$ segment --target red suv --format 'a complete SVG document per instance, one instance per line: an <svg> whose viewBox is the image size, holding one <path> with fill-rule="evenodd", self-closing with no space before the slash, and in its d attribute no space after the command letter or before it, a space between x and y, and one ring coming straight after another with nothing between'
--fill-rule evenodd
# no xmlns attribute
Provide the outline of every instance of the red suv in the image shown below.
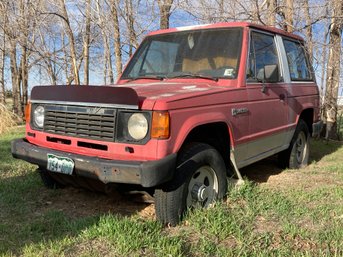
<svg viewBox="0 0 343 257"><path fill-rule="evenodd" d="M143 41L130 61L115 86L37 86L32 89L30 104L27 108L26 137L12 142L13 156L38 165L40 174L45 185L50 188L68 184L89 185L102 183L108 185L128 184L140 186L145 190L154 192L157 218L163 223L177 224L187 208L195 206L207 207L216 200L224 197L227 191L227 178L233 174L240 178L239 169L274 154L278 154L281 166L298 169L308 163L310 135L318 135L322 124L319 120L319 97L314 75L302 38L277 29L248 23L221 23L217 24L169 29L150 33Z"/></svg>

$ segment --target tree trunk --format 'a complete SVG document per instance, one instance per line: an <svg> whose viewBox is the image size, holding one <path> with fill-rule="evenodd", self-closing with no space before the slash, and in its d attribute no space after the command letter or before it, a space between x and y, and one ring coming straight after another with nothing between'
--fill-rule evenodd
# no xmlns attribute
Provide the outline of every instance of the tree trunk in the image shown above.
<svg viewBox="0 0 343 257"><path fill-rule="evenodd" d="M0 102L1 104L5 104L6 103L5 84L5 57L6 51L5 53L6 39L5 28L3 28L3 37L1 41L0 56ZM4 18L1 26L5 26L6 25L5 20Z"/></svg>
<svg viewBox="0 0 343 257"><path fill-rule="evenodd" d="M108 52L108 56L107 58L108 62L108 66L109 72L108 70L109 76L110 84L114 84L114 77L113 68L111 55L109 50ZM109 49L109 44L108 47Z"/></svg>
<svg viewBox="0 0 343 257"><path fill-rule="evenodd" d="M90 39L91 19L91 4L90 0L87 0L86 3L86 28L84 42L84 83L85 85L89 85L89 55Z"/></svg>
<svg viewBox="0 0 343 257"><path fill-rule="evenodd" d="M0 61L0 102L1 104L5 104L6 103L5 88L5 79L4 75L5 63L5 49L3 49L1 50Z"/></svg>
<svg viewBox="0 0 343 257"><path fill-rule="evenodd" d="M118 13L118 9L119 3L118 5L118 0L112 0L112 4L111 9L113 22L114 30L114 47L115 57L117 78L119 78L122 72L122 59L121 44L120 31Z"/></svg>
<svg viewBox="0 0 343 257"><path fill-rule="evenodd" d="M322 47L322 57L321 62L322 66L321 75L321 84L320 88L321 102L324 103L325 97L325 86L324 88L325 77L327 65L327 50L328 44L326 38L327 40L327 35L328 33L325 28L325 30L323 34L324 39L325 37L324 43ZM324 114L324 104L322 104L321 109L321 118L324 119L325 119Z"/></svg>
<svg viewBox="0 0 343 257"><path fill-rule="evenodd" d="M276 24L276 19L277 5L277 1L275 0L268 0L267 5L268 11L267 15L268 13L268 25L271 26L275 26Z"/></svg>
<svg viewBox="0 0 343 257"><path fill-rule="evenodd" d="M112 65L109 38L108 33L106 29L106 25L105 24L102 10L100 6L100 1L98 0L96 1L96 5L98 16L98 21L101 32L102 39L103 43L103 80L105 85L107 84L108 78L109 77L110 84L114 83L113 73L113 69Z"/></svg>
<svg viewBox="0 0 343 257"><path fill-rule="evenodd" d="M219 0L218 4L219 12L219 16L217 22L223 22L225 21L224 14L224 0Z"/></svg>
<svg viewBox="0 0 343 257"><path fill-rule="evenodd" d="M21 77L22 93L22 97L21 101L23 107L24 106L27 104L28 98L28 62L27 57L28 55L26 46L22 46L21 61Z"/></svg>
<svg viewBox="0 0 343 257"><path fill-rule="evenodd" d="M285 17L285 24L284 29L288 32L293 32L294 28L293 23L294 25L293 19L294 21L294 0L285 0L285 2L286 4L284 13Z"/></svg>
<svg viewBox="0 0 343 257"><path fill-rule="evenodd" d="M313 46L312 27L312 23L310 14L309 1L310 0L304 0L304 7L306 23L306 31L307 45L308 53L310 58L311 64L313 60Z"/></svg>
<svg viewBox="0 0 343 257"><path fill-rule="evenodd" d="M329 53L327 70L326 89L325 99L324 106L324 114L326 122L326 139L338 139L337 126L337 115L338 107L337 103L339 86L340 75L341 55L341 42L342 38L343 18L342 16L343 12L343 2L340 0L336 0L332 2L333 16L331 22L330 30Z"/></svg>
<svg viewBox="0 0 343 257"><path fill-rule="evenodd" d="M20 97L21 94L20 89L20 79L19 70L17 64L17 63L16 40L12 39L11 38L10 47L10 52L9 50L10 58L10 65L12 84L12 90L13 108L13 112L19 116L20 117L22 117L22 109Z"/></svg>
<svg viewBox="0 0 343 257"><path fill-rule="evenodd" d="M169 24L170 12L173 2L173 0L158 0L158 2L160 13L160 29L167 29L169 28Z"/></svg>
<svg viewBox="0 0 343 257"><path fill-rule="evenodd" d="M73 80L73 76L70 76L69 73L69 65L68 56L67 52L65 38L63 30L61 33L62 48L63 50L63 56L64 70L65 77L66 83L67 85L71 85L71 84Z"/></svg>
<svg viewBox="0 0 343 257"><path fill-rule="evenodd" d="M52 64L50 60L46 60L45 62L47 66L47 71L51 81L52 85L57 85L57 80L54 69L53 68Z"/></svg>
<svg viewBox="0 0 343 257"><path fill-rule="evenodd" d="M127 0L125 3L126 12L127 18L127 25L129 33L129 56L131 57L133 53L133 48L136 48L138 44L137 42L137 38L134 27L134 18L133 11L132 0Z"/></svg>
<svg viewBox="0 0 343 257"><path fill-rule="evenodd" d="M108 60L109 50L109 46L107 37L103 35L104 46L103 59L103 77L104 85L107 85L107 81L108 67Z"/></svg>
<svg viewBox="0 0 343 257"><path fill-rule="evenodd" d="M18 38L19 43L21 47L20 64L19 75L21 78L21 108L27 104L28 92L28 47L27 47L29 39L28 34L29 36L29 28L28 21L29 11L25 0L21 0L20 3L20 11L21 21L20 25L21 25L19 29L21 30L20 37L22 38Z"/></svg>
<svg viewBox="0 0 343 257"><path fill-rule="evenodd" d="M69 38L70 52L72 60L72 67L73 71L74 79L76 85L80 85L79 71L78 68L76 51L74 34L73 33L70 23L68 15L65 4L65 0L60 0L60 4L62 12L63 20L64 27Z"/></svg>

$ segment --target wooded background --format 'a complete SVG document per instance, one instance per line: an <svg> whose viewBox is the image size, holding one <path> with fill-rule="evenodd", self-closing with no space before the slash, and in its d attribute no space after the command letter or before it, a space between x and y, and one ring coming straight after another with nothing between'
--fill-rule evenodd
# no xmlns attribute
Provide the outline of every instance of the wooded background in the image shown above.
<svg viewBox="0 0 343 257"><path fill-rule="evenodd" d="M13 112L21 117L28 98L28 90L35 84L64 84L87 85L91 82L98 84L113 84L141 40L150 31L171 26L189 25L227 21L248 21L260 24L274 26L303 36L306 40L315 71L322 98L322 117L327 127L327 137L337 138L338 95L343 93L340 87L341 76L342 55L343 0L232 0L228 1L220 0L150 0L144 1L136 0L0 0L0 104L5 104L7 92L12 98Z"/></svg>

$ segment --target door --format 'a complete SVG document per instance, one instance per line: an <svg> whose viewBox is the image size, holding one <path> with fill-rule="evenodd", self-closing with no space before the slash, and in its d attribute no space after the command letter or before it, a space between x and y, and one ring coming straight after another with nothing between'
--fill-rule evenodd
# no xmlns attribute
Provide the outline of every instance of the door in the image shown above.
<svg viewBox="0 0 343 257"><path fill-rule="evenodd" d="M284 83L280 62L280 55L277 47L275 35L260 32L252 31L250 37L250 50L248 60L246 87L249 101L248 107L250 116L248 151L248 158L245 163L248 164L271 155L279 151L285 147L285 140L287 132L288 123L287 90L288 84ZM264 69L266 65L276 65L278 68L278 77L277 82L271 83L267 83L260 77L264 77Z"/></svg>

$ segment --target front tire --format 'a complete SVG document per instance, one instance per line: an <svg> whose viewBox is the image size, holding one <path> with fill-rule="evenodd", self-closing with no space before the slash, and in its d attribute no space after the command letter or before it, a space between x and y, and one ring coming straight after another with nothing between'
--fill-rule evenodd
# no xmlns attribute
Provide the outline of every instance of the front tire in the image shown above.
<svg viewBox="0 0 343 257"><path fill-rule="evenodd" d="M309 153L310 146L309 143L310 135L309 130L307 124L303 120L299 120L298 124L293 137L290 144L289 148L279 154L279 163L282 168L298 169L304 167L308 165Z"/></svg>
<svg viewBox="0 0 343 257"><path fill-rule="evenodd" d="M225 196L227 189L227 181L225 164L221 156L216 149L206 144L200 143L194 143L185 147L179 154L177 167L174 178L160 189L155 189L155 206L157 218L161 223L173 226L177 225L181 220L187 209L198 207L206 208L212 205L216 200L221 199Z"/></svg>

